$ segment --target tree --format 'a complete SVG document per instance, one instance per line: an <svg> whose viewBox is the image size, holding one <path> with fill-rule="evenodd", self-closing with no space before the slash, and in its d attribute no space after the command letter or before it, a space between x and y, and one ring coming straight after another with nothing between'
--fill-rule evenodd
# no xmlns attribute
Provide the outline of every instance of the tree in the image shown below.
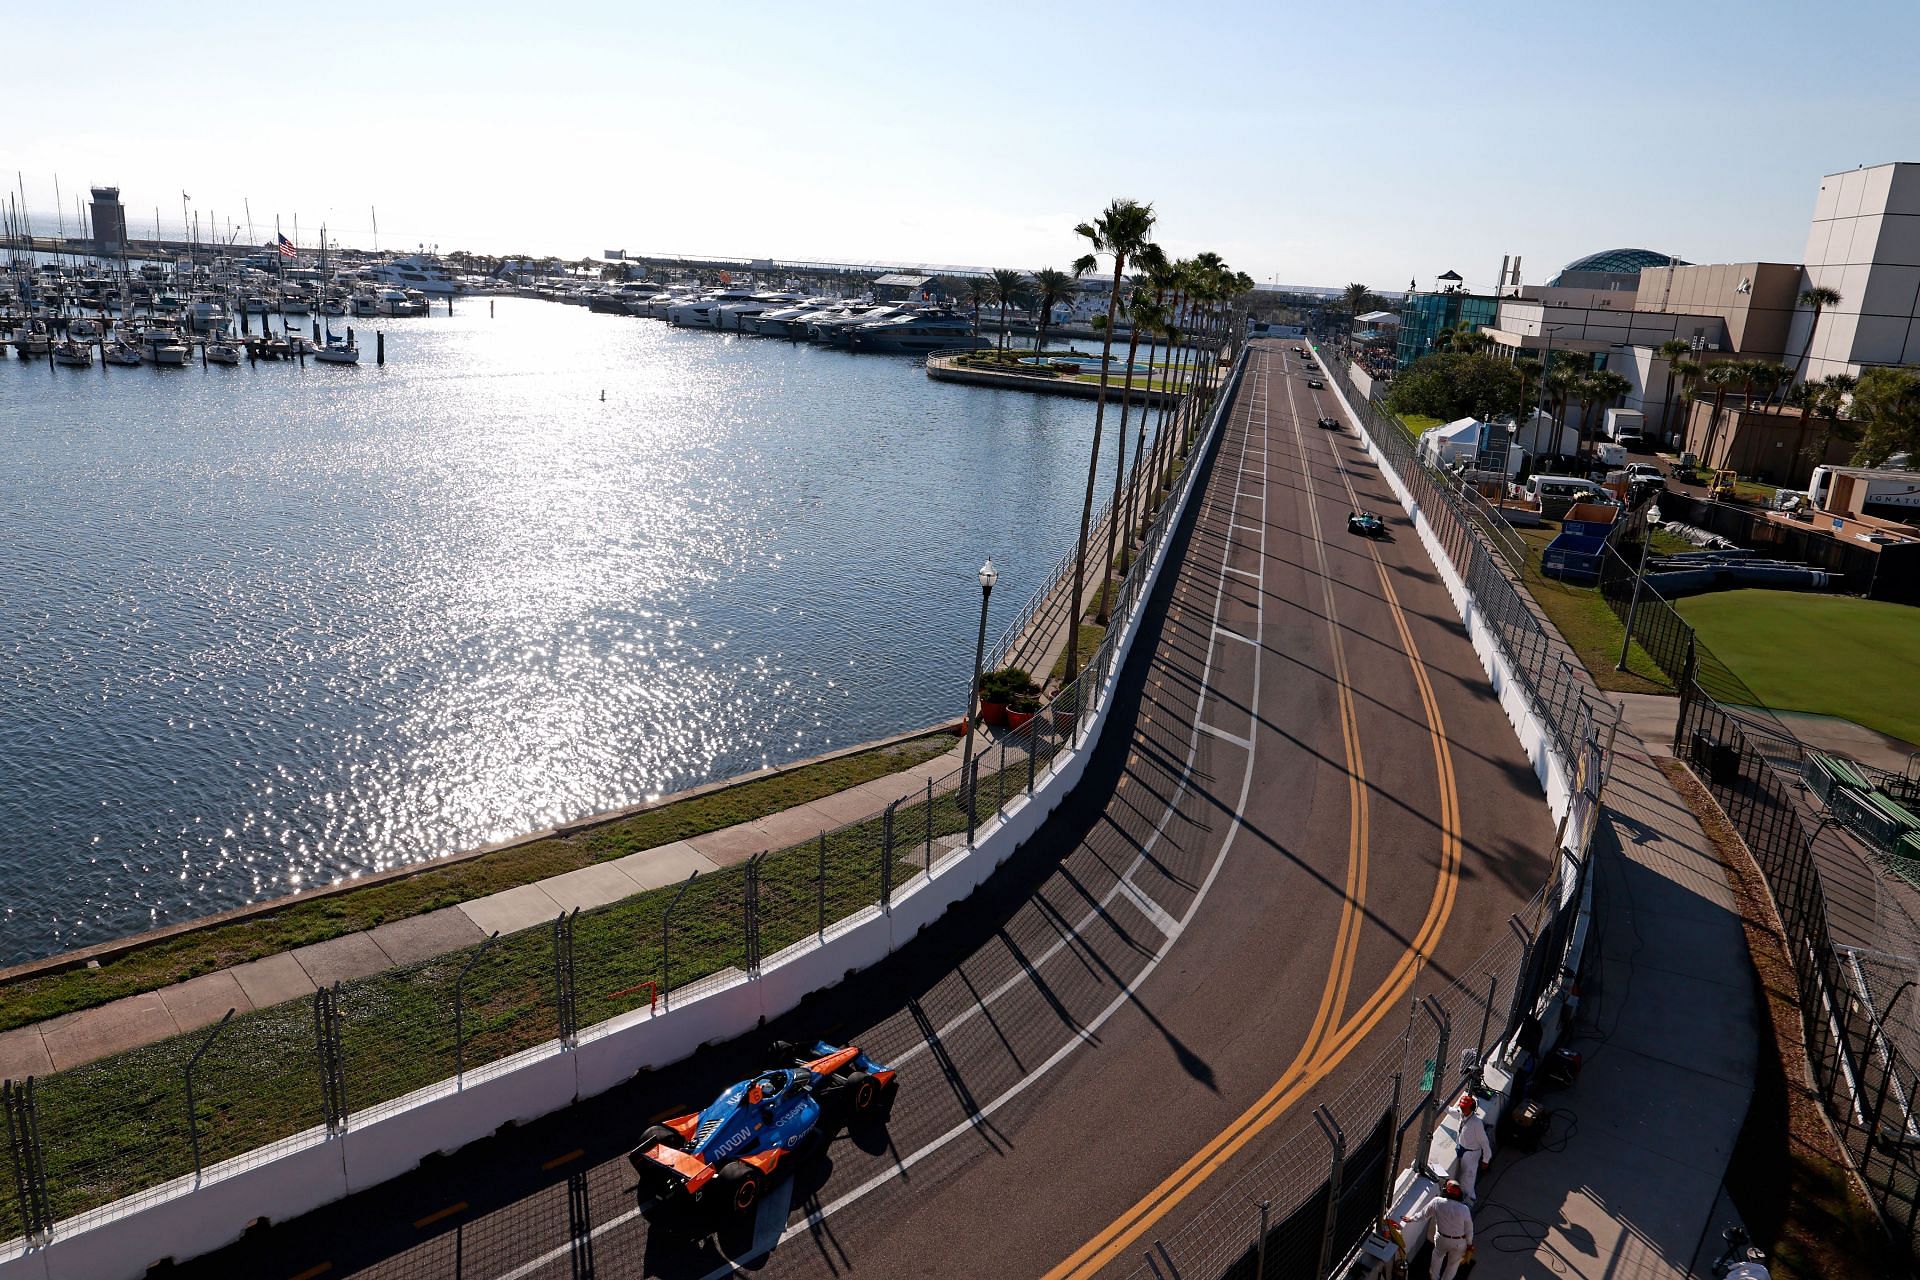
<svg viewBox="0 0 1920 1280"><path fill-rule="evenodd" d="M1349 332L1356 322L1359 311L1366 306L1371 296L1370 288L1362 283L1348 283L1343 292L1343 300L1348 314Z"/></svg>
<svg viewBox="0 0 1920 1280"><path fill-rule="evenodd" d="M1169 321L1163 303L1170 263L1156 244L1150 244L1137 260L1145 272L1137 276L1129 310L1131 329L1127 375L1124 383L1121 434L1125 433L1134 375L1134 358L1142 333L1148 336L1147 387L1151 390L1154 350L1159 334ZM1134 459L1135 476L1127 478L1124 514L1117 499L1115 505L1120 548L1120 571L1123 576L1129 567L1135 528L1134 515L1141 483L1150 475L1146 465L1145 446L1150 404L1143 404L1138 419Z"/></svg>
<svg viewBox="0 0 1920 1280"><path fill-rule="evenodd" d="M991 301L994 282L990 275L980 277L969 277L966 282L966 286L972 306L973 317L976 333L979 325L980 311L982 304Z"/></svg>
<svg viewBox="0 0 1920 1280"><path fill-rule="evenodd" d="M1688 414L1683 418L1681 445L1685 444L1685 435L1690 424L1691 396L1696 383L1704 372L1704 365L1686 356L1673 360L1669 369L1669 383L1679 380L1681 396L1688 398ZM1672 392L1670 386L1669 395L1669 409L1671 405Z"/></svg>
<svg viewBox="0 0 1920 1280"><path fill-rule="evenodd" d="M1677 363L1689 355L1692 346L1687 341L1675 338L1662 343L1657 350L1657 354L1668 363L1665 395L1660 424L1660 437L1663 442L1670 437L1670 428L1676 377Z"/></svg>
<svg viewBox="0 0 1920 1280"><path fill-rule="evenodd" d="M1108 620L1115 558L1117 554L1119 571L1123 576L1131 564L1131 540L1122 538L1121 519L1126 480L1126 436L1139 342L1143 327L1136 322L1143 306L1151 306L1147 294L1148 277L1137 274L1129 278L1131 292L1128 298L1129 332L1120 421L1116 437L1116 460L1109 516L1108 554L1103 572L1099 614L1103 624ZM1145 242L1135 253L1133 261L1150 269L1164 268L1166 260L1157 243ZM1147 324L1152 325L1153 319L1149 310Z"/></svg>
<svg viewBox="0 0 1920 1280"><path fill-rule="evenodd" d="M1704 373L1703 380L1714 388L1714 399L1705 446L1699 459L1703 465L1713 465L1711 459L1727 394L1735 384L1742 380L1743 374L1740 362L1724 361L1712 364Z"/></svg>
<svg viewBox="0 0 1920 1280"><path fill-rule="evenodd" d="M1486 419L1507 411L1517 400L1525 385L1522 374L1506 361L1488 355L1442 352L1423 356L1395 379L1386 398L1387 407L1397 413L1413 413L1450 421L1469 416Z"/></svg>
<svg viewBox="0 0 1920 1280"><path fill-rule="evenodd" d="M1852 394L1852 415L1863 427L1857 459L1867 465L1879 466L1894 454L1920 452L1920 368L1883 366L1868 368L1860 374Z"/></svg>
<svg viewBox="0 0 1920 1280"><path fill-rule="evenodd" d="M1128 261L1148 242L1156 219L1151 205L1127 199L1115 199L1096 220L1076 226L1075 234L1089 242L1090 251L1075 261L1075 275L1082 275L1094 269L1103 253L1112 260L1113 267L1096 404L1096 415L1078 540L1076 546L1070 621L1067 635L1064 670L1068 680L1078 675L1078 631L1084 607L1085 563L1110 372L1113 329ZM1107 622L1107 603L1103 595L1098 621Z"/></svg>
<svg viewBox="0 0 1920 1280"><path fill-rule="evenodd" d="M1516 423L1523 429L1531 422L1533 403L1537 398L1536 391L1539 386L1539 380L1546 367L1540 358L1529 355L1522 355L1515 358L1512 368L1521 376L1520 397L1516 403L1515 415Z"/></svg>
<svg viewBox="0 0 1920 1280"><path fill-rule="evenodd" d="M999 347L1003 356L1008 336L1007 313L1009 307L1025 294L1025 275L1017 269L998 268L991 271L991 283L992 295L1000 308L1001 333Z"/></svg>
<svg viewBox="0 0 1920 1280"><path fill-rule="evenodd" d="M1043 268L1033 274L1032 286L1037 308L1037 333L1036 350L1044 350L1053 308L1071 297L1075 286L1074 276L1066 272L1051 268Z"/></svg>
<svg viewBox="0 0 1920 1280"><path fill-rule="evenodd" d="M1796 380L1802 377L1813 346L1818 324L1822 314L1826 308L1838 305L1843 299L1837 290L1826 286L1812 286L1802 291L1798 297L1798 305L1812 309L1812 313L1807 340L1795 366L1794 375Z"/></svg>
<svg viewBox="0 0 1920 1280"><path fill-rule="evenodd" d="M1818 383L1804 384L1805 396L1803 403L1809 403L1817 410L1823 425L1818 445L1809 453L1814 466L1825 464L1831 441L1836 437L1848 442L1859 442L1863 431L1859 423L1841 416L1859 381L1853 375L1837 373L1829 375Z"/></svg>
<svg viewBox="0 0 1920 1280"><path fill-rule="evenodd" d="M1594 437L1593 420L1595 412L1623 396L1631 389L1632 384L1623 375L1607 370L1597 370L1580 379L1579 392L1583 404L1582 437L1583 452L1591 453L1589 446Z"/></svg>

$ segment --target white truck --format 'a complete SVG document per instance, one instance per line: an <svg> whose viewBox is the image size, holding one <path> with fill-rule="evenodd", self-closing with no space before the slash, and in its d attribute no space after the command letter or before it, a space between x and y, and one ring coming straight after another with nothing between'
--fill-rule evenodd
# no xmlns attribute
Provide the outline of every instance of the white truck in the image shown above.
<svg viewBox="0 0 1920 1280"><path fill-rule="evenodd" d="M1640 410L1621 408L1610 408L1605 411L1603 430L1607 439L1619 443L1632 452L1645 449L1645 414Z"/></svg>
<svg viewBox="0 0 1920 1280"><path fill-rule="evenodd" d="M1912 518L1905 513L1920 507L1920 472L1822 465L1813 469L1807 491L1812 507L1840 514L1875 514L1869 508L1902 508L1901 518Z"/></svg>
<svg viewBox="0 0 1920 1280"><path fill-rule="evenodd" d="M1593 455L1596 461L1610 469L1625 468L1627 461L1627 446L1621 443L1596 442L1593 447Z"/></svg>

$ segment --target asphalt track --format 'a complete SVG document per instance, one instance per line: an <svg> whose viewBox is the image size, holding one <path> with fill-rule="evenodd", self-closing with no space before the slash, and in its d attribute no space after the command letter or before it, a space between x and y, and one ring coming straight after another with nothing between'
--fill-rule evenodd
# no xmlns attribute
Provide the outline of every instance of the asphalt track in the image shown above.
<svg viewBox="0 0 1920 1280"><path fill-rule="evenodd" d="M1258 344L1250 366L1121 686L1114 717L1082 784L1015 864L879 969L856 977L760 1033L424 1166L412 1174L168 1272L191 1276L468 1278L813 1276L1090 1276L1131 1270L1143 1242L1171 1233L1250 1160L1295 1140L1313 1096L1402 1030L1409 993L1452 979L1483 949L1543 877L1553 831L1543 799L1425 553L1353 434L1314 425L1339 411L1328 392L1309 389L1290 345ZM623 1154L649 1120L694 1109L761 1064L775 1037L854 1041L900 1068L901 1095L889 1124L839 1138L819 1163L774 1188L757 1221L697 1240L649 1228ZM1355 503L1387 516L1391 538L1369 542L1345 528Z"/></svg>

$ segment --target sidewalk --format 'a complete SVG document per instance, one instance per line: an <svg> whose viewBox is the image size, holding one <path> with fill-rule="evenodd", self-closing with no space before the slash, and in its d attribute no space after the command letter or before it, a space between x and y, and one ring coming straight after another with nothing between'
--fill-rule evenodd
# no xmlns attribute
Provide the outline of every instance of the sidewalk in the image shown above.
<svg viewBox="0 0 1920 1280"><path fill-rule="evenodd" d="M309 996L318 988L429 959L477 943L494 931L504 934L549 922L565 911L588 909L741 862L763 851L784 849L815 838L820 832L877 815L895 800L921 796L931 781L939 794L956 789L963 748L958 738L952 751L880 778L762 817L421 914L222 969L169 986L0 1033L0 1078L17 1080L62 1071L212 1024L232 1009L243 1012ZM1044 676L1065 645L1070 578L1043 603L1009 650L1009 661ZM1089 557L1090 578L1106 539L1098 530ZM975 741L980 750L996 741L990 729Z"/></svg>
<svg viewBox="0 0 1920 1280"><path fill-rule="evenodd" d="M1618 735L1602 823L1594 843L1595 933L1582 1006L1570 1043L1585 1059L1575 1085L1541 1095L1552 1116L1545 1141L1535 1154L1501 1149L1482 1184L1476 1215L1476 1279L1585 1277L1590 1280L1703 1275L1720 1248L1720 1230L1738 1219L1720 1189L1752 1092L1758 1048L1754 978L1732 892L1704 832L1651 757L1671 754L1667 740L1643 741L1626 722Z"/></svg>

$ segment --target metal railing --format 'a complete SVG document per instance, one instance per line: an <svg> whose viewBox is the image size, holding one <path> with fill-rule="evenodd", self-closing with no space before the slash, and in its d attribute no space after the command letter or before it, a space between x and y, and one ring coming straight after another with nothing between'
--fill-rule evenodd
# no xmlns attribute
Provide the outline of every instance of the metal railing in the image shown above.
<svg viewBox="0 0 1920 1280"><path fill-rule="evenodd" d="M1079 672L1024 722L983 740L970 769L903 784L900 796L872 814L743 862L434 957L321 989L310 997L226 1016L218 1023L40 1078L4 1082L3 1097L14 1195L0 1197L0 1240L85 1229L93 1217L191 1188L218 1166L240 1169L272 1159L274 1143L320 1140L405 1105L408 1096L430 1087L465 1088L473 1076L518 1060L566 1051L598 1025L625 1016L644 1018L761 972L786 949L818 947L854 923L890 909L895 895L939 875L942 858L967 844L967 832L1034 796L1053 774L1062 755L1085 745L1154 566L1172 534L1201 468L1188 465L1137 541L1138 556L1115 590L1109 630ZM1235 366L1188 458L1211 449L1241 370Z"/></svg>

